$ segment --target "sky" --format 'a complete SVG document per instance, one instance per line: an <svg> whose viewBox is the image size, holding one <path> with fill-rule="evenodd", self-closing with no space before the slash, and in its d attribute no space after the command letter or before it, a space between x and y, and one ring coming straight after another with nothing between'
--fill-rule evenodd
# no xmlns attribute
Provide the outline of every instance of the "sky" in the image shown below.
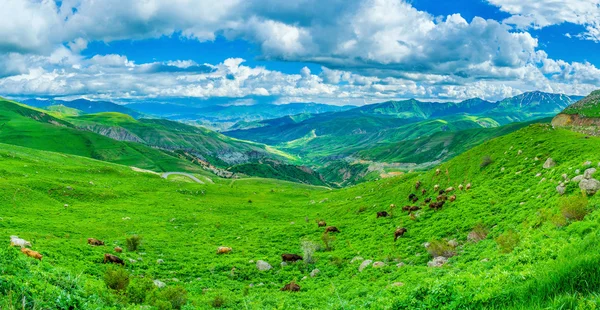
<svg viewBox="0 0 600 310"><path fill-rule="evenodd" d="M363 0L253 0L1 0L0 21L0 97L29 97L84 98L119 102L148 101L208 102L249 98L257 102L317 102L333 104L362 104L396 99L449 100L456 101L475 97L496 100L534 90L585 96L600 86L600 0L454 0Z"/></svg>

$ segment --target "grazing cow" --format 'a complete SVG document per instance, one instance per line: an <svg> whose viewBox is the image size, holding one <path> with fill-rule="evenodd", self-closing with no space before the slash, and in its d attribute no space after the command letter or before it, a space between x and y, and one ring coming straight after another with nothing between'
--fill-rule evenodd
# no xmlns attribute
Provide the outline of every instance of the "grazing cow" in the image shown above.
<svg viewBox="0 0 600 310"><path fill-rule="evenodd" d="M415 184L415 189L418 190L420 188L421 184L421 183L418 179Z"/></svg>
<svg viewBox="0 0 600 310"><path fill-rule="evenodd" d="M120 247L116 247L115 246L114 251L118 253L122 253L123 249Z"/></svg>
<svg viewBox="0 0 600 310"><path fill-rule="evenodd" d="M436 175L436 176L440 174L441 172L441 170L440 169L436 169L436 173L435 171Z"/></svg>
<svg viewBox="0 0 600 310"><path fill-rule="evenodd" d="M41 261L43 256L39 252L31 250L32 249L25 248L21 248L21 252L25 254L30 257L37 259Z"/></svg>
<svg viewBox="0 0 600 310"><path fill-rule="evenodd" d="M441 201L445 201L447 200L447 196L442 194L443 195L438 195L436 198L436 199L438 202Z"/></svg>
<svg viewBox="0 0 600 310"><path fill-rule="evenodd" d="M414 193L412 193L408 196L408 200L413 201L414 201L415 198L419 199L418 198Z"/></svg>
<svg viewBox="0 0 600 310"><path fill-rule="evenodd" d="M430 203L432 199L433 198L429 197L425 199L424 202L426 203Z"/></svg>
<svg viewBox="0 0 600 310"><path fill-rule="evenodd" d="M461 192L464 188L464 187L461 183L458 187Z"/></svg>
<svg viewBox="0 0 600 310"><path fill-rule="evenodd" d="M437 192L439 189L440 187L437 183L434 187L434 192Z"/></svg>
<svg viewBox="0 0 600 310"><path fill-rule="evenodd" d="M428 190L424 189L421 191L422 195L424 195L428 192L426 191Z"/></svg>
<svg viewBox="0 0 600 310"><path fill-rule="evenodd" d="M325 227L327 225L325 221L318 221L318 227Z"/></svg>
<svg viewBox="0 0 600 310"><path fill-rule="evenodd" d="M104 242L100 240L93 238L88 238L87 241L89 245L96 246L100 246L104 245Z"/></svg>
<svg viewBox="0 0 600 310"><path fill-rule="evenodd" d="M390 215L385 211L379 211L381 212L377 212L377 218L382 217L386 217Z"/></svg>
<svg viewBox="0 0 600 310"><path fill-rule="evenodd" d="M434 202L429 205L430 208L436 210L438 210L442 208L445 202L446 201L437 201L439 202Z"/></svg>
<svg viewBox="0 0 600 310"><path fill-rule="evenodd" d="M471 183L468 183L466 186L466 190L470 190L471 188Z"/></svg>
<svg viewBox="0 0 600 310"><path fill-rule="evenodd" d="M31 247L31 243L17 236L10 236L10 245L13 246L18 246L22 248L29 247Z"/></svg>
<svg viewBox="0 0 600 310"><path fill-rule="evenodd" d="M338 233L340 232L338 228L334 226L330 226L326 228L325 233L330 233L328 232L334 233Z"/></svg>
<svg viewBox="0 0 600 310"><path fill-rule="evenodd" d="M405 228L398 228L394 233L394 240L395 242L398 238L403 236L407 231L407 229Z"/></svg>
<svg viewBox="0 0 600 310"><path fill-rule="evenodd" d="M418 197L414 197L412 200L413 203L415 203L420 199Z"/></svg>
<svg viewBox="0 0 600 310"><path fill-rule="evenodd" d="M410 207L409 211L412 212L416 211L421 210L421 207L417 206L414 206Z"/></svg>
<svg viewBox="0 0 600 310"><path fill-rule="evenodd" d="M226 254L231 252L232 250L232 248L231 247L219 246L217 250L217 254Z"/></svg>
<svg viewBox="0 0 600 310"><path fill-rule="evenodd" d="M104 262L105 264L108 262L116 264L119 264L123 266L125 265L123 260L120 258L114 255L106 253L105 255L104 253Z"/></svg>
<svg viewBox="0 0 600 310"><path fill-rule="evenodd" d="M286 253L281 255L282 259L282 261L287 262L295 262L299 260L303 260L302 256L296 254L292 254Z"/></svg>
<svg viewBox="0 0 600 310"><path fill-rule="evenodd" d="M282 291L290 291L295 292L300 291L300 286L298 285L293 281L290 283L285 285L281 290Z"/></svg>
<svg viewBox="0 0 600 310"><path fill-rule="evenodd" d="M409 205L402 207L402 211L406 211L409 212L411 208L411 206L407 206Z"/></svg>
<svg viewBox="0 0 600 310"><path fill-rule="evenodd" d="M456 195L453 195L449 197L449 201L452 202L454 202L456 199Z"/></svg>
<svg viewBox="0 0 600 310"><path fill-rule="evenodd" d="M448 193L449 193L455 190L455 188L454 187L450 187L445 190L447 194Z"/></svg>

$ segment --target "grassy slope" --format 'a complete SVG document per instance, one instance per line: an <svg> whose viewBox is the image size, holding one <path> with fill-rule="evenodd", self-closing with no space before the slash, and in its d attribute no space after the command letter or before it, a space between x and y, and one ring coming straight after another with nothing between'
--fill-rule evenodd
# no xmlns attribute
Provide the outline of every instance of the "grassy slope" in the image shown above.
<svg viewBox="0 0 600 310"><path fill-rule="evenodd" d="M586 117L596 117L594 118L600 117L600 90L596 90L587 97L570 106L562 112L568 114L577 114Z"/></svg>
<svg viewBox="0 0 600 310"><path fill-rule="evenodd" d="M16 258L3 261L1 291L0 305L20 304L24 293L29 306L52 308L68 293L72 303L87 302L87 307L109 307L124 303L105 289L100 279L106 267L100 264L101 256L116 244L122 245L126 236L141 233L145 240L139 253L125 252L122 257L144 260L126 266L131 273L165 281L169 286L182 285L189 291L190 305L207 309L216 296L222 296L227 306L234 308L311 308L376 309L487 308L590 307L597 303L600 284L600 224L599 197L590 198L589 205L592 211L585 220L558 227L554 224L559 210L555 187L564 172L572 178L588 159L598 164L600 140L564 130L552 130L548 125L534 125L508 135L494 139L443 164L441 176L430 172L366 183L351 188L331 191L277 181L249 179L202 185L193 183L168 181L151 174L136 173L127 168L76 157L42 152L6 145L0 146L0 202L3 212L0 230L2 236L17 235L33 241L34 249L45 255L43 263L30 260L13 249L3 248L1 257ZM376 219L375 212L388 209L390 203L404 205L416 179L423 180L423 187L431 191L434 183L445 187L470 182L474 188L467 192L457 192L458 199L440 211L422 210L415 221L396 209L392 218ZM300 240L321 241L322 231L314 222L318 217L342 230L332 242L334 251L316 253L317 263L312 265L279 266L281 252L301 253ZM431 259L420 244L442 238L457 239L460 245L457 255L444 268L428 268L425 263ZM520 239L511 254L500 253L494 238L514 230ZM388 263L386 267L357 272L358 264L349 262L356 255ZM489 237L477 244L466 242L466 235L478 222L489 229ZM89 248L84 242L89 236L104 239L111 245L104 248ZM261 274L249 260L266 259L275 269ZM302 286L301 292L294 294L279 291L280 287L294 279ZM408 227L408 234L393 243L393 232L396 226ZM233 254L218 256L214 251L220 245L233 246ZM552 169L541 169L546 157L553 157L558 165ZM569 183L567 197L580 196L577 185ZM315 278L301 279L315 267L322 271ZM480 168L481 157L492 156L493 164ZM396 268L396 260L402 260L407 266ZM401 288L390 285L397 281L405 283ZM165 259L165 264L157 265L156 259Z"/></svg>
<svg viewBox="0 0 600 310"><path fill-rule="evenodd" d="M0 99L0 124L4 124L0 131L0 140L4 143L13 144L43 150L59 152L83 156L120 164L158 171L201 171L200 167L155 149L137 143L121 142L90 132L78 130L70 123L49 115L44 110L38 110L10 101Z"/></svg>

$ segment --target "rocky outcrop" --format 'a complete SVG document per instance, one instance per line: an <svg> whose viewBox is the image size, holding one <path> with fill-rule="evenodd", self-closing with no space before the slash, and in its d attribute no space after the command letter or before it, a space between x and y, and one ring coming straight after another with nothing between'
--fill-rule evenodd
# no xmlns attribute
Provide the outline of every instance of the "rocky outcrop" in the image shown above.
<svg viewBox="0 0 600 310"><path fill-rule="evenodd" d="M116 127L93 125L88 126L83 126L79 128L90 131L110 138L116 140L121 141L125 141L141 143L145 143L141 138L121 127Z"/></svg>

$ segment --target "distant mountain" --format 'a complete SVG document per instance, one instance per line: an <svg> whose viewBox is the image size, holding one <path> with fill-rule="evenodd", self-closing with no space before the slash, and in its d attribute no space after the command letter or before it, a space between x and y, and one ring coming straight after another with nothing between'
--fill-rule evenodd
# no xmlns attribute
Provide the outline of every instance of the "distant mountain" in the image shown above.
<svg viewBox="0 0 600 310"><path fill-rule="evenodd" d="M22 102L30 106L41 108L47 108L47 107L60 105L66 107L78 110L85 114L108 112L117 112L129 115L135 118L139 118L143 116L141 113L122 105L106 101L93 101L85 99L78 99L70 101L47 99L49 100L41 99L30 99L22 101Z"/></svg>
<svg viewBox="0 0 600 310"><path fill-rule="evenodd" d="M552 113L556 114L560 112L570 105L583 98L582 96L569 96L562 94L557 94L536 91L532 92L527 92L520 95L504 99L498 102L498 111L516 111L524 113Z"/></svg>

